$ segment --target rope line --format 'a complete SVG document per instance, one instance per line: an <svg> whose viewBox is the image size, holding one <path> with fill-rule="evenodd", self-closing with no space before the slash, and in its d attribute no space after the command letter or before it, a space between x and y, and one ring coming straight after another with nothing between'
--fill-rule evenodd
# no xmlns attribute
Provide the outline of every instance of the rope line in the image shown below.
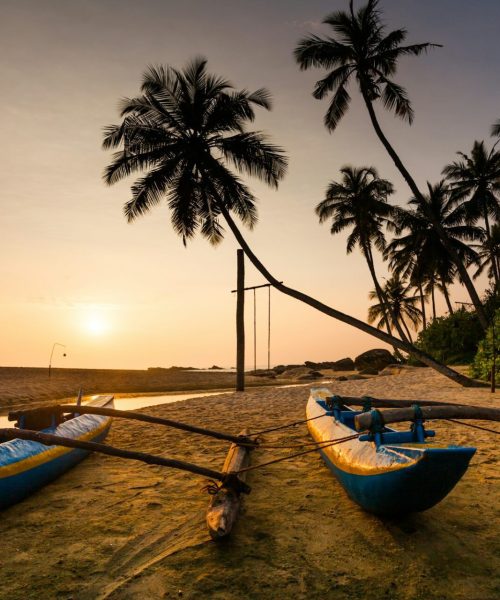
<svg viewBox="0 0 500 600"><path fill-rule="evenodd" d="M314 452L329 447L342 443L356 439L362 434L358 433L353 435L342 438L337 439L332 442L325 443L324 445L320 446L319 445L313 448L284 457L282 457L266 462L244 468L231 474L238 475L261 468L267 466L288 460Z"/></svg>
<svg viewBox="0 0 500 600"><path fill-rule="evenodd" d="M280 426L259 431L254 433L250 433L247 437L257 436L265 433L269 433L275 431L311 421L323 417L330 416L332 415L322 414L317 416L306 419L296 421Z"/></svg>
<svg viewBox="0 0 500 600"><path fill-rule="evenodd" d="M500 434L500 431L495 430L491 429L481 426L468 423L465 422L452 419L446 419L446 421L462 425L481 430L487 432L496 434Z"/></svg>

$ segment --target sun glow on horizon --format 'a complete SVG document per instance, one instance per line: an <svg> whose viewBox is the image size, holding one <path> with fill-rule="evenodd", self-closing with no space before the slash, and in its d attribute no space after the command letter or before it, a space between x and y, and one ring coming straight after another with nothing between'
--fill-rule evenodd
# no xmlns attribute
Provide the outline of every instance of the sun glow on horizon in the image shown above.
<svg viewBox="0 0 500 600"><path fill-rule="evenodd" d="M86 332L92 335L100 336L106 334L110 329L110 323L106 320L102 314L95 313L91 313L85 317L83 322L83 326Z"/></svg>

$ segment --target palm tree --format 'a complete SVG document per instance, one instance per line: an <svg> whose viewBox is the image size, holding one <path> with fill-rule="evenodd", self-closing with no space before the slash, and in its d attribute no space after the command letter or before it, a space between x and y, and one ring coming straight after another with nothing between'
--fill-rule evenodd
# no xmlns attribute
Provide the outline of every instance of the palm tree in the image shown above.
<svg viewBox="0 0 500 600"><path fill-rule="evenodd" d="M416 305L421 301L417 296L408 294L412 285L407 285L400 279L398 274L394 274L386 283L384 287L384 295L391 307L391 328L396 328L398 324L403 326L406 332L407 338L411 341L413 340L408 327L408 322L416 331L422 322L422 314L420 310ZM376 325L379 329L384 325L385 319L385 311L382 304L380 303L370 306L368 314L368 322L371 323L378 321ZM369 300L378 299L378 295L377 290L372 290L369 294Z"/></svg>
<svg viewBox="0 0 500 600"><path fill-rule="evenodd" d="M104 149L119 148L104 174L105 181L110 185L137 171L142 173L132 186L132 197L125 205L125 215L130 222L147 212L165 197L170 208L173 228L186 243L198 231L213 244L218 243L224 235L221 219L226 223L250 261L273 287L335 318L414 355L423 362L463 385L472 385L469 379L439 363L422 351L363 322L326 305L307 295L283 284L269 272L251 250L233 218L233 213L249 228L257 222L255 199L249 189L233 171L259 177L274 188L285 175L287 162L282 150L268 142L262 132L246 132L245 125L255 119L254 107L271 108L269 93L263 89L254 92L236 91L228 81L207 73L205 59L197 58L182 71L171 68L151 67L145 72L140 96L122 101L121 111L122 123L105 128Z"/></svg>
<svg viewBox="0 0 500 600"><path fill-rule="evenodd" d="M477 262L478 268L474 274L474 278L480 276L487 268L487 274L489 278L494 280L495 287L496 291L500 290L500 224L497 223L492 226L489 239L486 239L482 244L473 246L477 251Z"/></svg>
<svg viewBox="0 0 500 600"><path fill-rule="evenodd" d="M337 11L330 14L322 21L333 29L334 37L309 36L300 41L295 51L295 58L303 70L311 67L327 69L329 73L316 83L313 96L320 100L332 91L333 95L324 120L328 129L332 132L348 109L351 98L348 91L349 84L355 81L368 111L374 130L416 198L423 200L423 195L419 188L381 128L374 109L374 103L380 100L384 107L411 124L413 117L413 110L405 89L391 79L396 72L399 58L409 55L417 56L438 45L428 43L408 45L402 45L407 35L406 29L398 29L386 34L378 7L378 0L370 0L355 13L353 7L353 0L349 1L350 12ZM432 224L441 238L444 246L456 265L478 314L482 326L486 329L488 325L483 306L465 266L454 252L453 246L449 244L440 223L436 221Z"/></svg>
<svg viewBox="0 0 500 600"><path fill-rule="evenodd" d="M484 221L487 240L491 237L490 218L497 222L500 218L500 200L498 196L500 189L500 152L496 152L494 147L488 153L483 142L475 141L470 156L460 152L456 153L462 158L446 166L442 172L450 183L452 194L452 198L457 204L462 203L468 222L475 223L481 217Z"/></svg>
<svg viewBox="0 0 500 600"><path fill-rule="evenodd" d="M480 228L470 225L464 224L464 213L461 207L456 207L444 180L433 186L428 182L428 193L423 199L423 204L420 198L413 198L408 202L415 209L411 210L399 209L395 214L395 223L398 233L408 230L407 234L393 240L387 246L386 254L390 259L390 267L394 269L405 265L402 274L413 282L418 282L421 290L425 285L426 292L430 292L433 304L433 312L435 316L434 288L438 287L443 293L450 313L454 313L447 288L456 278L456 268L445 248L440 237L433 226L433 222L439 220L450 244L463 264L469 265L476 261L476 252L465 242L482 238L482 232Z"/></svg>
<svg viewBox="0 0 500 600"><path fill-rule="evenodd" d="M360 247L368 266L389 334L391 333L390 321L395 322L395 318L388 316L389 307L383 291L377 279L373 256L373 246L382 253L385 249L386 244L383 230L384 226L390 226L393 208L387 201L388 196L394 192L392 184L387 180L379 178L377 170L372 167L360 167L345 166L339 171L343 174L341 182L332 181L328 187L325 199L318 204L315 209L321 224L331 218L331 233L335 235L346 229L352 229L347 240L347 254L351 253L356 246ZM405 339L405 335L399 326L401 339Z"/></svg>

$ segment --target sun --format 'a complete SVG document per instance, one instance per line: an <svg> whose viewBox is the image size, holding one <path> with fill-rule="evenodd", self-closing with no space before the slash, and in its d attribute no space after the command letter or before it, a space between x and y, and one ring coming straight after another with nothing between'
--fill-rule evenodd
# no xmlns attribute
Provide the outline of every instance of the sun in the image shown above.
<svg viewBox="0 0 500 600"><path fill-rule="evenodd" d="M84 327L87 332L93 335L102 335L106 333L109 329L109 324L103 316L99 314L91 314L86 317L84 323Z"/></svg>

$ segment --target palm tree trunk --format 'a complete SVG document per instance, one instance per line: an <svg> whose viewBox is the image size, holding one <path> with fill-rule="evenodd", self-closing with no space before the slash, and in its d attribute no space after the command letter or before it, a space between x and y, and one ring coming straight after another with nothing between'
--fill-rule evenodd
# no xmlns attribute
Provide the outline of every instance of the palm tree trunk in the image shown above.
<svg viewBox="0 0 500 600"><path fill-rule="evenodd" d="M405 330L407 335L407 339L408 339L410 343L413 343L412 337L408 327L406 323L402 317L401 319L401 323Z"/></svg>
<svg viewBox="0 0 500 600"><path fill-rule="evenodd" d="M420 284L419 282L418 287L420 293L421 303L421 309L423 321L423 329L425 330L427 326L426 314L425 305L425 297L423 291L423 289L421 283Z"/></svg>
<svg viewBox="0 0 500 600"><path fill-rule="evenodd" d="M391 321L393 325L396 329L402 340L406 340L407 339L392 308L385 292L380 285L376 276L372 252L369 244L365 242L363 249L375 287L379 301L383 309L389 335L391 335L390 321L389 321L387 313L390 313Z"/></svg>
<svg viewBox="0 0 500 600"><path fill-rule="evenodd" d="M441 280L442 288L443 292L449 312L450 315L453 315L454 313L450 299L447 287L445 283L443 277Z"/></svg>
<svg viewBox="0 0 500 600"><path fill-rule="evenodd" d="M484 309L480 299L465 266L452 246L449 242L448 238L440 223L431 218L433 225L450 257L456 266L459 272L463 282L466 287L477 312L478 318L484 330L488 329L488 323ZM390 143L383 133L379 124L371 101L362 86L361 92L373 126L377 135L416 198L421 201L423 206L425 206L425 199L415 182Z"/></svg>
<svg viewBox="0 0 500 600"><path fill-rule="evenodd" d="M431 297L432 301L433 319L435 320L437 315L436 314L435 294L435 288L434 283L431 283Z"/></svg>
<svg viewBox="0 0 500 600"><path fill-rule="evenodd" d="M377 295L380 306L381 306L385 324L388 334L392 336L391 326L391 322L388 315L390 308L386 295L379 284L377 279L370 247L367 243L363 243L362 246L364 255L367 262ZM397 347L393 345L394 352L397 358L402 362L404 362L404 358L401 354ZM394 324L394 318L392 320ZM404 336L400 336L404 339ZM392 317L392 310L391 315Z"/></svg>
<svg viewBox="0 0 500 600"><path fill-rule="evenodd" d="M465 387L470 387L476 385L474 381L435 360L431 356L410 344L383 332L357 319L328 306L317 300L299 291L284 285L274 277L269 272L251 250L223 203L219 202L219 208L233 234L250 261L269 283L279 291L304 303L329 316L354 327L388 344L396 346L400 349L413 355L422 362L447 377Z"/></svg>

